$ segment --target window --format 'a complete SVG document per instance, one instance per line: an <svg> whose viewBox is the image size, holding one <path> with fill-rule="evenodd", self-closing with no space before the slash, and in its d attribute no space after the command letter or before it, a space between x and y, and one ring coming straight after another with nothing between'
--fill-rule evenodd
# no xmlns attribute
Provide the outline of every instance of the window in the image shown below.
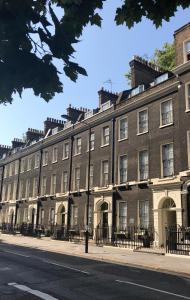
<svg viewBox="0 0 190 300"><path fill-rule="evenodd" d="M36 197L38 193L38 179L36 176L33 181L33 197Z"/></svg>
<svg viewBox="0 0 190 300"><path fill-rule="evenodd" d="M125 156L121 156L120 159L120 163L119 168L120 166L119 173L119 183L126 183L127 181L127 163L128 163L127 159L127 155L123 155Z"/></svg>
<svg viewBox="0 0 190 300"><path fill-rule="evenodd" d="M23 173L25 170L25 159L23 159L25 158L21 159L21 168L20 172Z"/></svg>
<svg viewBox="0 0 190 300"><path fill-rule="evenodd" d="M90 205L89 204L88 211L88 225L91 229L92 228L93 222L93 207Z"/></svg>
<svg viewBox="0 0 190 300"><path fill-rule="evenodd" d="M41 155L37 154L35 156L35 168L39 168L40 164L40 156Z"/></svg>
<svg viewBox="0 0 190 300"><path fill-rule="evenodd" d="M77 138L75 142L75 155L78 154L82 153L81 152L81 148L82 142L81 138Z"/></svg>
<svg viewBox="0 0 190 300"><path fill-rule="evenodd" d="M127 139L128 137L128 119L126 118L122 118L124 119L120 119L119 122L119 140Z"/></svg>
<svg viewBox="0 0 190 300"><path fill-rule="evenodd" d="M102 146L109 145L109 127L107 126L103 128L102 131Z"/></svg>
<svg viewBox="0 0 190 300"><path fill-rule="evenodd" d="M9 175L9 165L6 165L5 167L4 174L4 178L7 178Z"/></svg>
<svg viewBox="0 0 190 300"><path fill-rule="evenodd" d="M7 201L11 200L11 191L12 187L11 183L8 184L7 195Z"/></svg>
<svg viewBox="0 0 190 300"><path fill-rule="evenodd" d="M172 176L174 173L174 163L173 148L173 144L172 143L168 144L162 145L162 167L163 177L165 177Z"/></svg>
<svg viewBox="0 0 190 300"><path fill-rule="evenodd" d="M42 195L46 195L47 179L44 175L42 178L42 182L41 193Z"/></svg>
<svg viewBox="0 0 190 300"><path fill-rule="evenodd" d="M32 158L30 156L27 161L27 171L31 170L32 162Z"/></svg>
<svg viewBox="0 0 190 300"><path fill-rule="evenodd" d="M24 212L23 221L26 222L28 221L28 208L24 208Z"/></svg>
<svg viewBox="0 0 190 300"><path fill-rule="evenodd" d="M10 178L13 174L13 168L14 164L12 162L9 166L9 176Z"/></svg>
<svg viewBox="0 0 190 300"><path fill-rule="evenodd" d="M17 181L14 181L13 188L13 200L16 200L17 194L16 196L17 188Z"/></svg>
<svg viewBox="0 0 190 300"><path fill-rule="evenodd" d="M62 192L65 193L67 192L68 188L68 172L66 171L64 171L62 175Z"/></svg>
<svg viewBox="0 0 190 300"><path fill-rule="evenodd" d="M149 175L149 164L148 151L146 150L144 150L139 152L139 180L147 180Z"/></svg>
<svg viewBox="0 0 190 300"><path fill-rule="evenodd" d="M118 203L119 207L118 216L118 220L119 230L126 230L127 226L127 202L120 202Z"/></svg>
<svg viewBox="0 0 190 300"><path fill-rule="evenodd" d="M187 134L187 148L188 162L188 167L190 170L190 131L188 131Z"/></svg>
<svg viewBox="0 0 190 300"><path fill-rule="evenodd" d="M90 138L90 151L94 150L95 144L95 133L91 133ZM88 152L89 150L89 144L88 146Z"/></svg>
<svg viewBox="0 0 190 300"><path fill-rule="evenodd" d="M46 166L48 163L48 151L44 151L43 156L43 166Z"/></svg>
<svg viewBox="0 0 190 300"><path fill-rule="evenodd" d="M53 148L52 159L52 163L53 163L57 162L58 156L58 148L56 147Z"/></svg>
<svg viewBox="0 0 190 300"><path fill-rule="evenodd" d="M161 103L161 126L163 126L173 123L173 113L172 104L172 100L167 100L169 101L165 101Z"/></svg>
<svg viewBox="0 0 190 300"><path fill-rule="evenodd" d="M50 219L50 224L53 225L55 220L55 210L56 209L52 208L50 210L50 216L49 221Z"/></svg>
<svg viewBox="0 0 190 300"><path fill-rule="evenodd" d="M30 194L30 181L28 178L26 181L26 185L25 198L28 198Z"/></svg>
<svg viewBox="0 0 190 300"><path fill-rule="evenodd" d="M184 51L184 56L185 54L184 60L185 62L190 60L190 41L186 41L188 42L185 42L184 47L185 48Z"/></svg>
<svg viewBox="0 0 190 300"><path fill-rule="evenodd" d="M89 188L92 188L93 186L93 179L94 171L94 167L91 163L90 167L89 182ZM87 168L87 173L86 171L87 176L86 181L86 186L88 189L88 166Z"/></svg>
<svg viewBox="0 0 190 300"><path fill-rule="evenodd" d="M108 161L103 161L102 164L102 186L107 186L108 184L108 171L109 167L108 165Z"/></svg>
<svg viewBox="0 0 190 300"><path fill-rule="evenodd" d="M143 110L139 112L138 113L138 134L140 134L148 132L148 110L146 109L144 110Z"/></svg>
<svg viewBox="0 0 190 300"><path fill-rule="evenodd" d="M69 156L69 143L64 143L63 148L63 159L67 159Z"/></svg>
<svg viewBox="0 0 190 300"><path fill-rule="evenodd" d="M190 83L188 83L185 88L185 92L186 106L186 110L188 110L189 112L190 108Z"/></svg>
<svg viewBox="0 0 190 300"><path fill-rule="evenodd" d="M51 177L51 194L55 194L56 192L56 176L54 173Z"/></svg>
<svg viewBox="0 0 190 300"><path fill-rule="evenodd" d="M78 207L73 205L72 208L72 223L71 221L72 226L74 226L78 225Z"/></svg>
<svg viewBox="0 0 190 300"><path fill-rule="evenodd" d="M74 188L77 192L80 188L80 168L75 168L75 184Z"/></svg>
<svg viewBox="0 0 190 300"><path fill-rule="evenodd" d="M149 224L149 201L145 200L141 201L139 201L139 224L141 228L148 228Z"/></svg>
<svg viewBox="0 0 190 300"><path fill-rule="evenodd" d="M40 225L44 225L44 209L41 208L40 211Z"/></svg>
<svg viewBox="0 0 190 300"><path fill-rule="evenodd" d="M18 159L15 163L15 175L17 175L19 171L19 161Z"/></svg>
<svg viewBox="0 0 190 300"><path fill-rule="evenodd" d="M6 198L5 200L7 186L4 184L3 183L2 196L2 201L6 201Z"/></svg>
<svg viewBox="0 0 190 300"><path fill-rule="evenodd" d="M19 199L22 199L23 197L23 180L21 180L19 184Z"/></svg>

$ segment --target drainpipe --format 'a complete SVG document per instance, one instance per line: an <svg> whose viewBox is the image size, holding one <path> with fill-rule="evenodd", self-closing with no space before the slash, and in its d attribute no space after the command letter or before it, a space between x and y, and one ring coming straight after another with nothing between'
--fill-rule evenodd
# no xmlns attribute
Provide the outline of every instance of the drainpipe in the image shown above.
<svg viewBox="0 0 190 300"><path fill-rule="evenodd" d="M16 196L16 200L18 200L19 194L19 190L20 176L20 170L21 162L21 158L19 158L18 173L17 177L17 181ZM17 202L16 204L15 216L15 220L14 225L18 224L17 223L17 219L18 211L19 206Z"/></svg>
<svg viewBox="0 0 190 300"><path fill-rule="evenodd" d="M111 165L112 163L111 170L111 182L113 187L114 187L115 181L115 118L113 118L112 121L112 152ZM115 220L115 191L116 190L112 189L112 241L114 237Z"/></svg>
<svg viewBox="0 0 190 300"><path fill-rule="evenodd" d="M70 217L71 209L71 192L72 176L72 168L73 152L73 146L74 138L75 137L71 136L71 140L70 155L70 159L69 176L69 184L68 188L69 192L68 199L68 203L67 220L67 231L69 230L70 226L70 221L71 221L70 219L71 215Z"/></svg>

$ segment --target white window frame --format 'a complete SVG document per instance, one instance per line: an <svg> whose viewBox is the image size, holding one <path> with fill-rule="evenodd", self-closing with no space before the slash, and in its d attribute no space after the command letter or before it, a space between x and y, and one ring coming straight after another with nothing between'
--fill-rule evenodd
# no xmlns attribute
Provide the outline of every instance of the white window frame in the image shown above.
<svg viewBox="0 0 190 300"><path fill-rule="evenodd" d="M19 169L19 160L16 160L15 163L15 173L14 171L15 175L18 175Z"/></svg>
<svg viewBox="0 0 190 300"><path fill-rule="evenodd" d="M16 200L17 184L17 181L14 181L13 186L13 200Z"/></svg>
<svg viewBox="0 0 190 300"><path fill-rule="evenodd" d="M26 180L25 194L25 198L29 198L30 194L30 183L31 185L30 180L28 177Z"/></svg>
<svg viewBox="0 0 190 300"><path fill-rule="evenodd" d="M58 160L58 147L56 146L53 147L52 156L52 163L56 163Z"/></svg>
<svg viewBox="0 0 190 300"><path fill-rule="evenodd" d="M54 195L56 194L56 190L57 178L56 174L52 174L51 177L51 193L49 194Z"/></svg>
<svg viewBox="0 0 190 300"><path fill-rule="evenodd" d="M138 180L140 181L144 181L148 180L149 176L149 152L147 148L142 148L144 149L140 149L138 152ZM140 171L140 153L145 151L146 151L147 151L148 155L148 174L147 179L145 179L141 180L141 177L140 174L141 176Z"/></svg>
<svg viewBox="0 0 190 300"><path fill-rule="evenodd" d="M188 130L187 133L187 149L188 163L188 167L190 170L190 130Z"/></svg>
<svg viewBox="0 0 190 300"><path fill-rule="evenodd" d="M36 155L35 153L35 158L34 167L35 169L39 168L40 162L40 155L38 152Z"/></svg>
<svg viewBox="0 0 190 300"><path fill-rule="evenodd" d="M75 155L77 155L81 154L82 150L82 138L81 137L77 137L75 140ZM78 144L78 142L80 139L80 144Z"/></svg>
<svg viewBox="0 0 190 300"><path fill-rule="evenodd" d="M49 155L48 150L45 150L43 153L42 162L43 166L47 166L48 164L48 157Z"/></svg>
<svg viewBox="0 0 190 300"><path fill-rule="evenodd" d="M23 193L24 187L23 180L20 180L19 185L19 199L22 199L23 197Z"/></svg>
<svg viewBox="0 0 190 300"><path fill-rule="evenodd" d="M71 222L71 226L77 226L78 224L78 220L79 222L78 218L79 214L78 215L79 210L78 206L73 204L71 207L72 207L72 215ZM77 222L74 222L75 218L73 217L75 217L74 210L75 209L77 209Z"/></svg>
<svg viewBox="0 0 190 300"><path fill-rule="evenodd" d="M140 219L141 221L140 214L140 203L144 203L147 202L148 204L148 220L143 220L145 221L144 223L148 222L147 223L147 227L146 225L145 228L148 228L150 224L150 201L145 199L146 200L139 200L138 203L138 224L140 228L141 224Z"/></svg>
<svg viewBox="0 0 190 300"><path fill-rule="evenodd" d="M36 177L34 177L33 182L33 190L32 194L33 192L33 197L37 197L38 191L38 178Z"/></svg>
<svg viewBox="0 0 190 300"><path fill-rule="evenodd" d="M46 195L47 191L47 177L45 176L42 177L41 193L42 196ZM45 181L45 185L44 183Z"/></svg>
<svg viewBox="0 0 190 300"><path fill-rule="evenodd" d="M174 158L174 143L172 142L168 142L161 144L160 150L161 164L161 178L165 178L174 176L175 172L175 168L174 161L175 163ZM164 176L163 160L163 146L168 145L169 145L172 144L173 146L173 174L169 176Z"/></svg>
<svg viewBox="0 0 190 300"><path fill-rule="evenodd" d="M61 192L64 193L66 193L68 190L68 171L63 171L62 174L61 188ZM65 186L65 179L64 181L65 176L63 175L67 174L67 178L66 189Z"/></svg>
<svg viewBox="0 0 190 300"><path fill-rule="evenodd" d="M90 147L91 145L90 151L93 151L95 148L95 132L91 132L90 141ZM89 151L89 141L88 139L87 152ZM94 139L91 139L92 136L94 136Z"/></svg>
<svg viewBox="0 0 190 300"><path fill-rule="evenodd" d="M123 141L127 139L128 139L128 117L127 116L123 116L119 118L118 123L119 123L118 126L118 141ZM121 121L122 121L125 120L127 121L127 132L126 137L122 138L121 137Z"/></svg>
<svg viewBox="0 0 190 300"><path fill-rule="evenodd" d="M81 171L79 166L77 167L75 167L74 172L74 189L75 191L79 191L80 189L80 185L81 175ZM78 180L76 176L77 174L76 173L78 169L79 171L79 177ZM79 181L79 186L77 186L77 181Z"/></svg>
<svg viewBox="0 0 190 300"><path fill-rule="evenodd" d="M117 200L117 226L120 231L125 230L127 229L128 223L128 205L127 201L123 200L119 200L118 202ZM120 205L121 203L125 203L127 208L126 223L126 228L120 228Z"/></svg>
<svg viewBox="0 0 190 300"><path fill-rule="evenodd" d="M13 200L11 199L12 195L11 196L12 189L12 185L13 184L9 183L7 189L7 201Z"/></svg>
<svg viewBox="0 0 190 300"><path fill-rule="evenodd" d="M64 144L63 142L63 155L62 159L64 160L69 158L69 142L65 142ZM65 149L66 151L66 146L68 146L68 154L67 156Z"/></svg>
<svg viewBox="0 0 190 300"><path fill-rule="evenodd" d="M174 119L173 112L173 102L172 98L168 98L170 99L166 99L160 102L160 127L158 128L161 128L173 125L174 120L173 117ZM162 107L163 103L164 103L166 102L171 102L172 104L172 122L165 124L163 124L162 115Z"/></svg>
<svg viewBox="0 0 190 300"><path fill-rule="evenodd" d="M189 42L190 42L190 41L189 37L188 39L184 40L183 45L183 59L184 63L188 62L190 60L187 60L186 44Z"/></svg>
<svg viewBox="0 0 190 300"><path fill-rule="evenodd" d="M101 163L101 186L103 187L107 187L109 184L109 160L102 160ZM107 172L108 176L108 181L107 185L104 185L103 182L103 166L104 162L107 162L108 164L108 174Z"/></svg>
<svg viewBox="0 0 190 300"><path fill-rule="evenodd" d="M25 171L25 158L22 158L21 161L21 166L20 173L24 173Z"/></svg>
<svg viewBox="0 0 190 300"><path fill-rule="evenodd" d="M144 107L146 108L143 108L137 111L137 135L140 135L148 133L149 129L149 116L148 107ZM139 115L142 111L143 112L146 111L147 113L147 129L145 131L141 132L139 131L140 127L139 124L140 126L139 119L140 121L139 116Z"/></svg>
<svg viewBox="0 0 190 300"><path fill-rule="evenodd" d="M101 140L101 147L104 147L109 145L110 143L110 130L109 125L106 126L105 125L102 129ZM104 143L104 137L105 137L108 136L109 140L108 143ZM108 128L109 130L109 135L105 135L104 134L106 128Z"/></svg>
<svg viewBox="0 0 190 300"><path fill-rule="evenodd" d="M122 154L124 155L120 155L118 158L118 180L119 184L126 184L128 179L128 155L126 154ZM121 167L120 169L121 159L122 157L126 157L127 159L127 178L125 182L121 182L121 172L120 174Z"/></svg>
<svg viewBox="0 0 190 300"><path fill-rule="evenodd" d="M27 160L27 171L30 171L32 167L32 157L28 157Z"/></svg>
<svg viewBox="0 0 190 300"><path fill-rule="evenodd" d="M92 189L94 185L94 165L92 162L90 165L90 174L89 188ZM88 165L86 168L86 188L88 188ZM93 171L91 174L91 170L93 170ZM92 183L91 181L92 179ZM92 177L91 175L92 174Z"/></svg>
<svg viewBox="0 0 190 300"><path fill-rule="evenodd" d="M190 81L186 83L185 86L185 104L186 108L185 112L190 112L190 94L188 98L188 85L190 88Z"/></svg>

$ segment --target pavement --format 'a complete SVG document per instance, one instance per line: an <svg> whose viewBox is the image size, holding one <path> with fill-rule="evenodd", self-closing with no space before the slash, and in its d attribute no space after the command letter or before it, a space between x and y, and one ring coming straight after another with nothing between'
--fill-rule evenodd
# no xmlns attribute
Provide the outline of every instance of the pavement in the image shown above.
<svg viewBox="0 0 190 300"><path fill-rule="evenodd" d="M98 261L111 262L117 264L126 265L130 266L143 268L161 272L163 272L185 276L190 278L190 256L173 255L160 255L148 253L135 252L131 250L124 248L120 248L107 246L99 247L91 243L89 245L89 253L84 253L84 244L78 244L65 241L52 240L52 239L47 237L43 237L40 239L18 235L13 235L1 234L0 239L0 244L14 245L56 253L75 256Z"/></svg>

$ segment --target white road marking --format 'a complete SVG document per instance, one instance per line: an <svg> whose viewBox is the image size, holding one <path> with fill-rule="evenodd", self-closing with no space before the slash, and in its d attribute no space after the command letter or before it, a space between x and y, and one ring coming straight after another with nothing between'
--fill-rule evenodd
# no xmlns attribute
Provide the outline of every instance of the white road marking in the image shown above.
<svg viewBox="0 0 190 300"><path fill-rule="evenodd" d="M20 256L24 257L29 258L30 256L16 252L15 251L5 250L3 249L2 251L6 253L8 253Z"/></svg>
<svg viewBox="0 0 190 300"><path fill-rule="evenodd" d="M9 286L12 286L20 290L34 295L42 299L47 300L59 300L56 298L51 296L51 295L41 292L37 290L34 290L24 285L22 285L12 282L14 283L8 283Z"/></svg>
<svg viewBox="0 0 190 300"><path fill-rule="evenodd" d="M115 280L117 281L115 282L130 284L128 285L133 285L147 289L162 293L174 296L179 298L186 299L190 299L190 297L185 296L169 292L166 292L168 291L158 289L143 285L128 281Z"/></svg>
<svg viewBox="0 0 190 300"><path fill-rule="evenodd" d="M89 272L81 270L76 268L70 267L66 265L61 264L47 260L42 260L43 262L57 266L68 269L78 272L88 275L91 274Z"/></svg>

